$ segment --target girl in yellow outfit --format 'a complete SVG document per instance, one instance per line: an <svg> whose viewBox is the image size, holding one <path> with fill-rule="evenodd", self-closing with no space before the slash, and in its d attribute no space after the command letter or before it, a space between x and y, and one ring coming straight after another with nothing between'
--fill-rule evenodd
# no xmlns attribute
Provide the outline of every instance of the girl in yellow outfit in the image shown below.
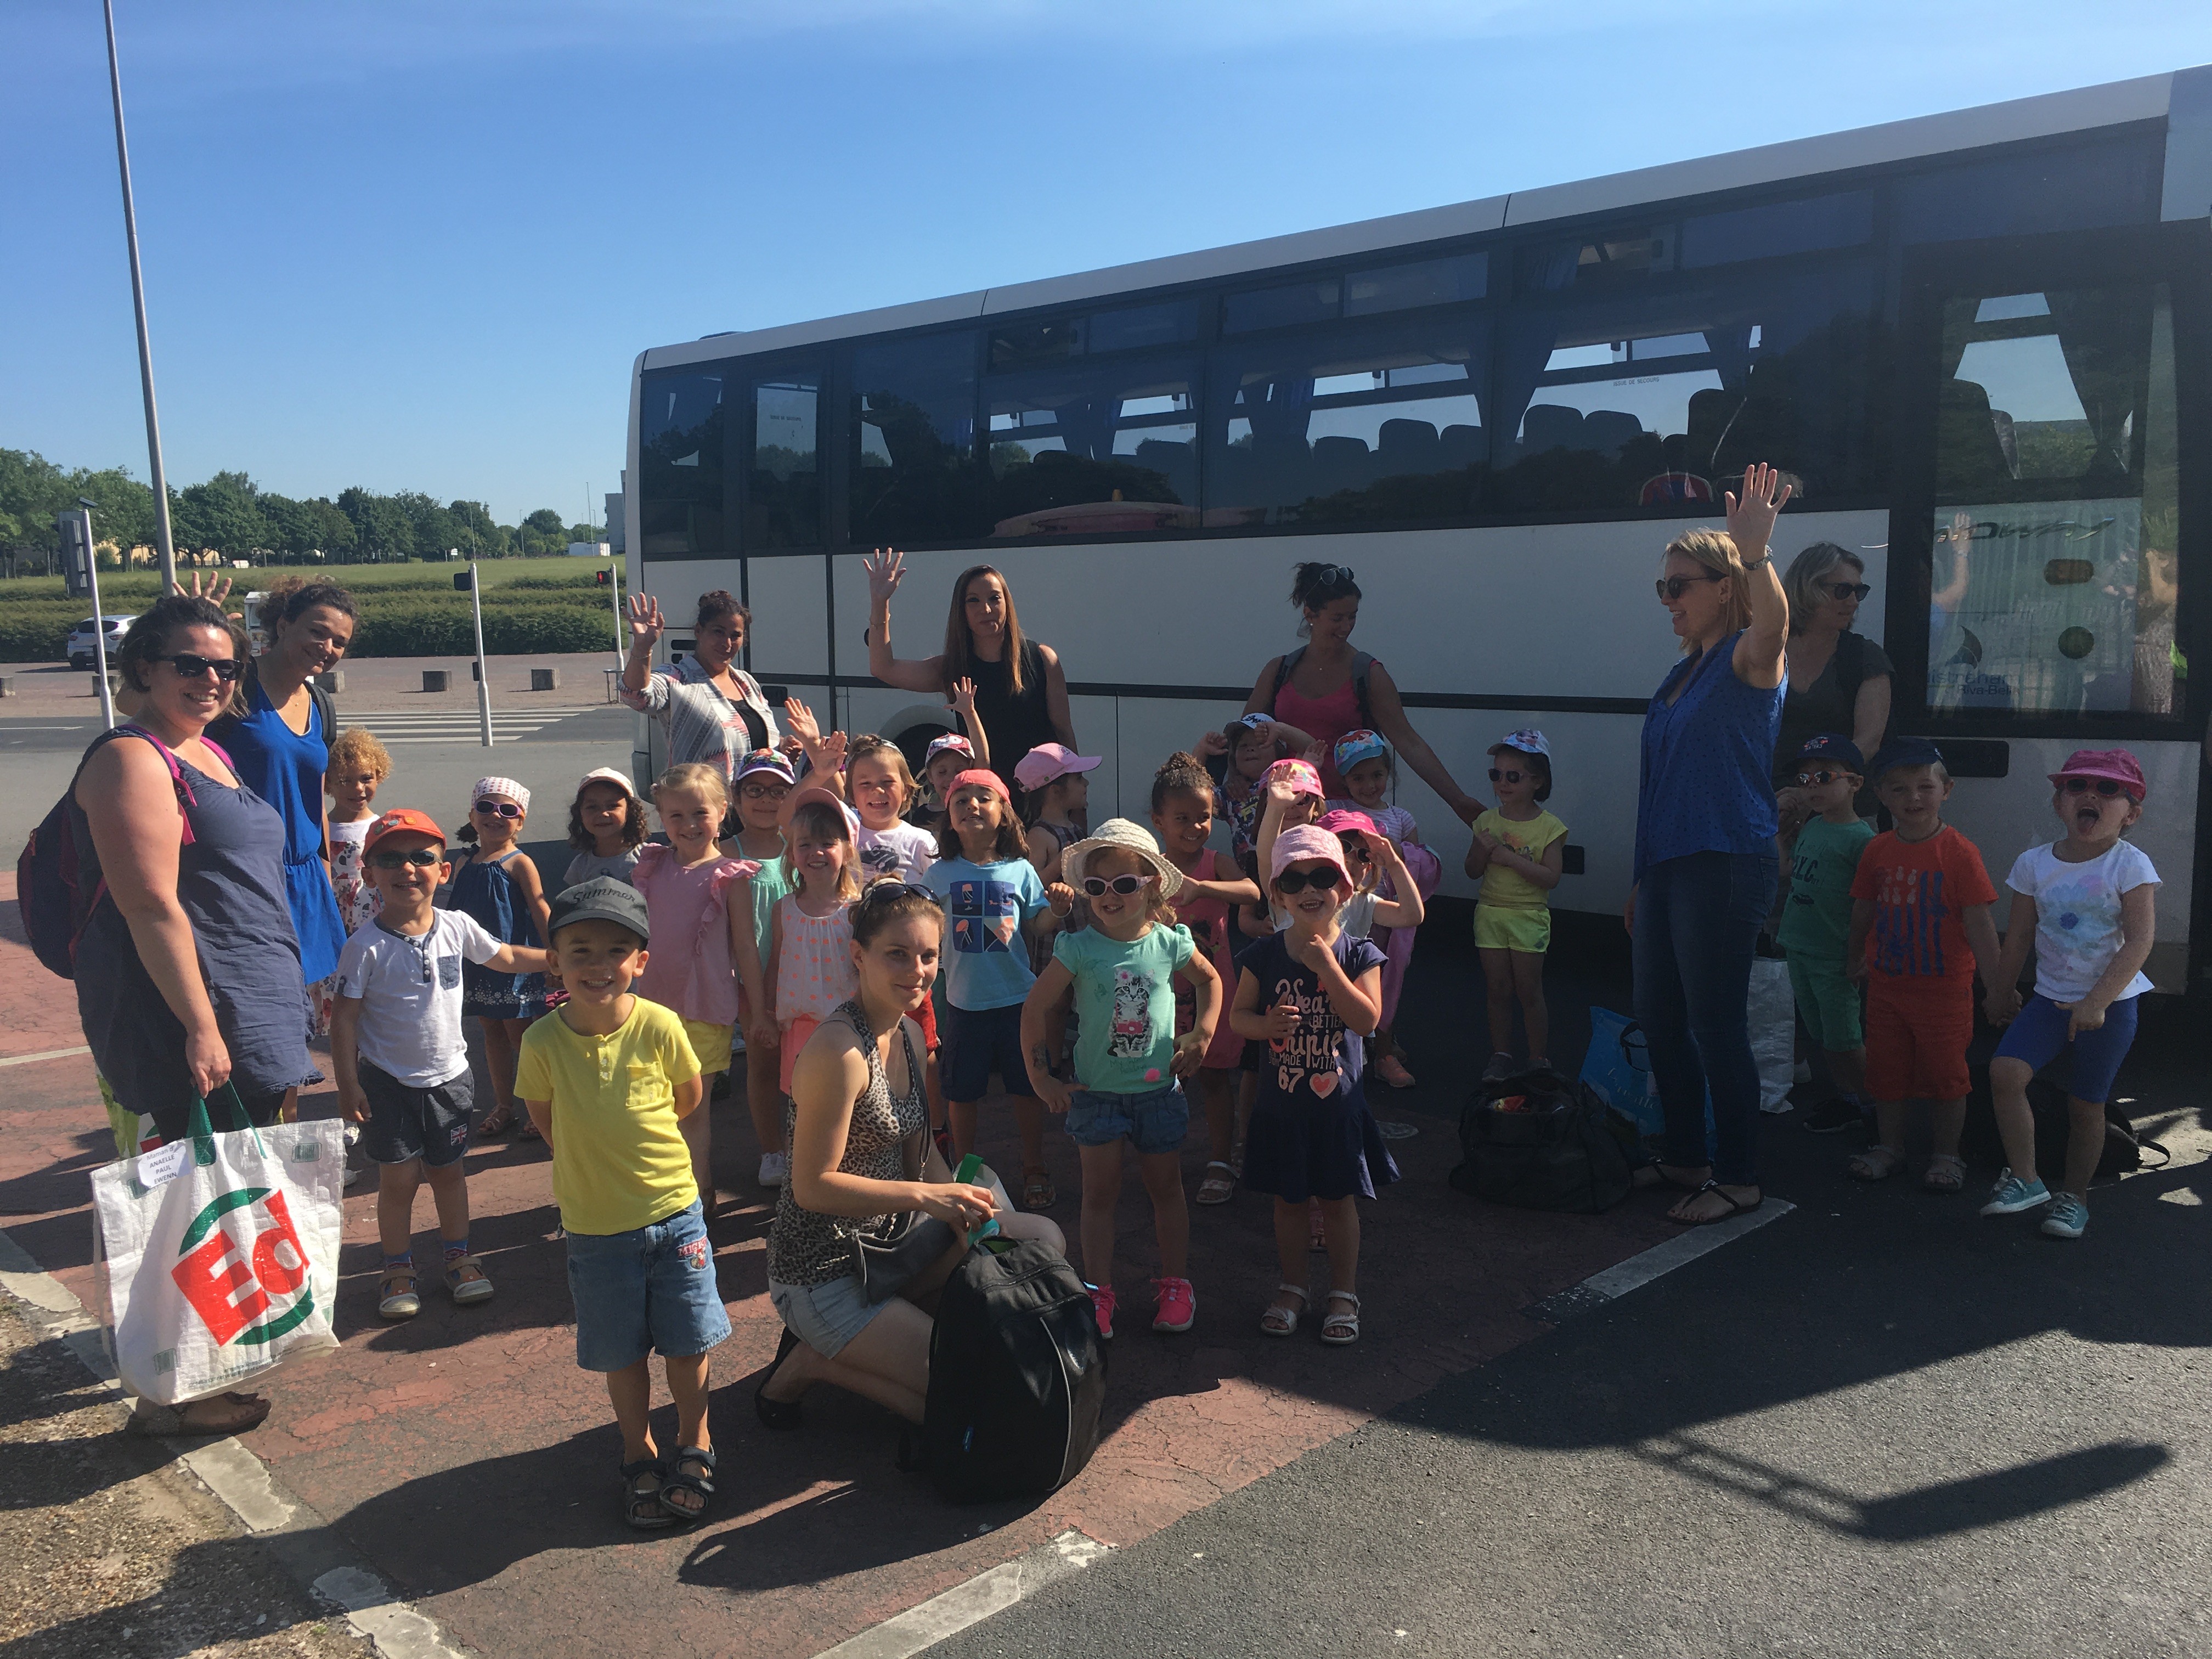
<svg viewBox="0 0 2212 1659"><path fill-rule="evenodd" d="M1494 762L1489 772L1498 804L1477 817L1464 869L1480 881L1474 923L1475 940L1485 972L1493 1055L1483 1075L1487 1081L1513 1074L1516 1068L1510 1049L1514 1004L1520 1004L1527 1036L1529 1068L1548 1066L1548 1015L1543 992L1543 961L1552 936L1548 896L1561 877L1567 826L1540 805L1551 795L1552 780L1550 745L1540 730L1516 729L1488 751Z"/></svg>

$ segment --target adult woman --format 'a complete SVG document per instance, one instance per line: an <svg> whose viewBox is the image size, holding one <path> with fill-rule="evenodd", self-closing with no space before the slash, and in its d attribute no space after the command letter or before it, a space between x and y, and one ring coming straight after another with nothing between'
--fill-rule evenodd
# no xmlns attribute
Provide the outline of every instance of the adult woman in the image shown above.
<svg viewBox="0 0 2212 1659"><path fill-rule="evenodd" d="M770 1297L787 1328L776 1362L755 1397L760 1418L771 1427L798 1426L802 1394L816 1382L832 1382L920 1423L927 1387L932 1322L913 1300L939 1287L963 1254L967 1232L995 1214L1005 1234L1064 1248L1064 1237L1048 1218L998 1206L989 1188L955 1182L929 1132L919 1030L910 1017L927 1001L938 966L944 915L927 889L888 878L876 882L850 909L859 993L823 1022L797 1058L787 1124L791 1176L778 1197L766 1264ZM860 1262L865 1238L888 1248L871 1252L864 1279Z"/></svg>
<svg viewBox="0 0 2212 1659"><path fill-rule="evenodd" d="M1334 799L1346 794L1331 752L1337 737L1364 726L1376 731L1389 742L1401 759L1427 783L1462 820L1472 824L1484 806L1462 791L1444 765L1407 720L1394 680L1382 663L1355 651L1350 642L1362 594L1351 569L1339 565L1304 562L1296 565L1291 600L1302 612L1308 644L1270 660L1261 672L1243 712L1272 717L1323 745L1321 769L1324 789Z"/></svg>
<svg viewBox="0 0 2212 1659"><path fill-rule="evenodd" d="M1651 699L1643 734L1634 882L1624 917L1633 937L1634 1011L1644 1029L1666 1120L1665 1178L1693 1190L1668 1212L1678 1222L1701 1225L1757 1208L1764 1198L1754 1177L1759 1082L1749 1044L1747 1014L1751 961L1777 884L1776 811L1769 775L1784 694L1788 606L1765 547L1775 518L1791 492L1772 469L1759 464L1746 470L1742 499L1727 496L1729 534L1694 530L1669 544L1657 588L1686 653ZM1717 1147L1708 1164L1705 1121L1709 1087Z"/></svg>
<svg viewBox="0 0 2212 1659"><path fill-rule="evenodd" d="M342 661L359 619L355 602L342 586L295 580L276 583L261 606L261 622L270 641L264 653L246 664L238 708L210 726L208 734L234 759L241 782L280 814L286 828L284 888L307 982L314 987L334 974L345 935L328 864L327 804L322 789L330 741L335 738L333 706L311 686L312 679ZM326 998L316 1024L325 1019Z"/></svg>
<svg viewBox="0 0 2212 1659"><path fill-rule="evenodd" d="M889 605L903 576L902 556L896 550L878 550L864 562L870 586L869 669L873 677L890 686L950 698L963 678L974 681L976 716L988 740L992 765L1018 803L1024 795L1014 778L1015 767L1034 747L1054 742L1077 748L1062 665L1052 647L1024 637L1010 589L1000 572L985 564L962 572L953 586L942 653L925 659L901 659L893 655Z"/></svg>
<svg viewBox="0 0 2212 1659"><path fill-rule="evenodd" d="M714 590L698 596L692 652L678 664L653 672L650 661L652 650L666 627L656 599L634 595L629 602L631 645L621 678L622 699L629 708L652 715L663 726L669 746L668 766L701 763L720 769L734 799L737 765L750 752L779 746L775 720L757 681L734 664L747 638L750 611L726 590Z"/></svg>
<svg viewBox="0 0 2212 1659"><path fill-rule="evenodd" d="M1880 749L1889 718L1893 665L1879 645L1851 630L1860 604L1867 593L1862 559L1833 543L1816 543L1793 559L1783 583L1790 611L1787 689L1772 769L1782 834L1790 836L1808 815L1802 792L1795 784L1797 755L1806 739L1821 733L1849 735L1869 759ZM1871 790L1861 797L1862 815L1872 814Z"/></svg>
<svg viewBox="0 0 2212 1659"><path fill-rule="evenodd" d="M212 603L173 593L157 600L127 631L113 662L139 702L133 722L94 741L70 794L71 829L85 882L106 884L79 938L74 981L82 1025L100 1073L126 1111L150 1115L165 1139L186 1133L195 1097L207 1098L217 1128L266 1125L289 1113L295 1088L310 1073L300 951L287 904L286 826L279 814L245 784L204 733L227 705L244 665L243 637ZM140 1407L141 1420L158 1432L232 1433L261 1421L269 1403L255 1395L228 1395L167 1411ZM175 756L185 787L178 787L157 743Z"/></svg>

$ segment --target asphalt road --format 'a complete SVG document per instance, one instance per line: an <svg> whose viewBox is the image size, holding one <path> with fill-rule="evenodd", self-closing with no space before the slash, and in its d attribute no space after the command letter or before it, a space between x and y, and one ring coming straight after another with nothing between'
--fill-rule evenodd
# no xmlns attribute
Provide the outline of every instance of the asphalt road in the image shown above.
<svg viewBox="0 0 2212 1659"><path fill-rule="evenodd" d="M1841 1176L1848 1140L1805 1134L1793 1115L1766 1121L1768 1188L1799 1207L1771 1225L1512 1352L931 1650L932 1659L1005 1656L1559 1655L2158 1655L2211 1652L2212 1507L2204 1441L2212 1304L2203 1273L2212 1183L2201 1051L2179 1009L2153 1018L2123 1083L2176 1150L2175 1165L2097 1188L2087 1239L2071 1246L2041 1238L2032 1218L1978 1218L1982 1168L1967 1197L1935 1198L1898 1179L1869 1188Z"/></svg>

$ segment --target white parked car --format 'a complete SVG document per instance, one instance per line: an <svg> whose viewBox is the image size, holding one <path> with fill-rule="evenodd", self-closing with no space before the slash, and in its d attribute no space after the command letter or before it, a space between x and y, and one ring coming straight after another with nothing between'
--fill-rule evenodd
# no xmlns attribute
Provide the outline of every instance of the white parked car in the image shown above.
<svg viewBox="0 0 2212 1659"><path fill-rule="evenodd" d="M77 624L68 637L67 651L70 665L76 669L94 669L97 663L94 630L96 626L103 627L106 634L106 650L112 657L118 648L125 633L137 617L133 615L110 615L99 618L88 618Z"/></svg>

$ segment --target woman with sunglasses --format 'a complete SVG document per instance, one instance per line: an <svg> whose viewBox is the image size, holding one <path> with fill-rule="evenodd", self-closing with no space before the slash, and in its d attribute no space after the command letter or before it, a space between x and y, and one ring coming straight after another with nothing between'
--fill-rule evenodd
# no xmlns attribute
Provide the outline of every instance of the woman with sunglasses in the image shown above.
<svg viewBox="0 0 2212 1659"><path fill-rule="evenodd" d="M205 1098L217 1129L264 1126L289 1115L296 1088L310 1073L300 951L286 898L285 823L204 733L230 702L244 665L244 637L212 603L174 592L158 600L129 629L112 661L137 703L132 721L99 737L86 752L70 796L71 830L87 890L105 884L78 939L74 981L82 1024L99 1071L125 1111L150 1117L165 1140L186 1134L195 1097ZM155 1433L229 1434L253 1426L268 1414L266 1399L233 1393L171 1408L139 1407L139 1425Z"/></svg>
<svg viewBox="0 0 2212 1659"><path fill-rule="evenodd" d="M276 583L260 605L260 621L270 641L261 655L246 660L237 702L208 732L235 759L241 781L281 814L286 825L285 880L289 907L300 945L302 970L312 993L313 1030L326 1030L337 958L346 937L330 868L330 843L324 783L331 743L337 735L335 702L312 682L342 662L358 623L358 608L343 587L292 577Z"/></svg>
<svg viewBox="0 0 2212 1659"><path fill-rule="evenodd" d="M1792 492L1776 471L1762 464L1747 468L1741 496L1727 495L1728 534L1695 529L1668 545L1656 589L1685 654L1651 699L1644 728L1632 888L1624 916L1633 939L1634 1012L1644 1031L1666 1119L1665 1178L1691 1190L1668 1213L1679 1224L1705 1224L1757 1208L1764 1198L1755 1176L1759 1085L1747 1024L1749 981L1756 941L1776 891L1778 824L1770 771L1784 691L1788 605L1767 549L1773 524ZM1717 1139L1716 1155L1707 1160L1705 1120L1709 1088Z"/></svg>
<svg viewBox="0 0 2212 1659"><path fill-rule="evenodd" d="M1459 787L1447 768L1407 720L1395 683L1382 664L1350 644L1363 594L1350 568L1305 562L1296 566L1291 601L1300 611L1307 643L1268 661L1261 671L1243 712L1282 723L1322 748L1319 763L1325 795L1331 799L1350 799L1333 755L1337 738L1364 727L1381 732L1407 764L1437 793L1457 816L1470 825L1484 808Z"/></svg>
<svg viewBox="0 0 2212 1659"><path fill-rule="evenodd" d="M1860 557L1834 543L1812 544L1793 559L1783 582L1790 613L1787 689L1772 769L1782 833L1787 838L1814 813L1795 781L1799 752L1808 739L1823 733L1849 734L1862 755L1873 755L1881 749L1891 708L1893 665L1880 645L1853 630L1859 607L1870 592ZM1872 791L1866 787L1856 801L1861 817L1871 817L1875 808Z"/></svg>

